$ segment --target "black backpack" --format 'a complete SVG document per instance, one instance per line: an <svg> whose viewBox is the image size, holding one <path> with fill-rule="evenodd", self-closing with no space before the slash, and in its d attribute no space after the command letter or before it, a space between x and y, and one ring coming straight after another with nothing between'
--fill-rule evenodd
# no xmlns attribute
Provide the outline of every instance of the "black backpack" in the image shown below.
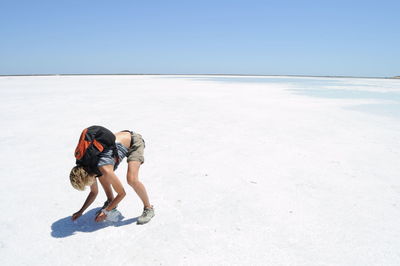
<svg viewBox="0 0 400 266"><path fill-rule="evenodd" d="M78 144L75 150L76 165L83 166L89 174L95 174L98 176L102 175L97 166L99 160L99 156L101 152L111 150L113 151L113 156L116 160L117 163L119 160L118 154L115 143L115 135L109 130L101 126L92 126L83 130L80 137Z"/></svg>

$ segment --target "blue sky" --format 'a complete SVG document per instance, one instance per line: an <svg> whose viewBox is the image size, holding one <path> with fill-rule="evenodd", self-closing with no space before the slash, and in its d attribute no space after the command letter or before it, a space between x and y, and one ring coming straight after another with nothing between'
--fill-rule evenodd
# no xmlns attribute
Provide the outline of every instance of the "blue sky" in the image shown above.
<svg viewBox="0 0 400 266"><path fill-rule="evenodd" d="M98 0L62 1L6 1L0 0L0 74L24 74L91 73L95 74L110 73L168 73L194 74L209 73L284 75L394 76L400 74L400 1L341 1L256 1L252 0L240 1L231 0L176 1L171 0L157 1Z"/></svg>

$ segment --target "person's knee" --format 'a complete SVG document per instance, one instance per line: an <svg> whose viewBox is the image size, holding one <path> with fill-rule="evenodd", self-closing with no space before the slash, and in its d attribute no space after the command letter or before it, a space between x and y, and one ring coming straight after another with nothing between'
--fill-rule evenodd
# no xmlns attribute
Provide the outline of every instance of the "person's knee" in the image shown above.
<svg viewBox="0 0 400 266"><path fill-rule="evenodd" d="M138 180L132 180L134 181L130 181L129 184L131 186L135 189L141 187L142 183Z"/></svg>
<svg viewBox="0 0 400 266"><path fill-rule="evenodd" d="M140 183L140 182L137 177L131 177L133 176L127 178L127 180L128 184L133 187L137 187Z"/></svg>

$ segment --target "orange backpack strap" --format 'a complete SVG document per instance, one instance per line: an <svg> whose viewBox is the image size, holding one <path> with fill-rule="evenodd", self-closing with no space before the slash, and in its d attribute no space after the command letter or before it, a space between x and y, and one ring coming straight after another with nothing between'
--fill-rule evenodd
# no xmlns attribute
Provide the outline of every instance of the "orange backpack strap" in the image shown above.
<svg viewBox="0 0 400 266"><path fill-rule="evenodd" d="M91 143L91 141L86 140L86 134L88 130L87 128L82 131L82 132L77 146L75 150L75 158L79 160L81 160L83 157L85 153L85 152L90 145Z"/></svg>

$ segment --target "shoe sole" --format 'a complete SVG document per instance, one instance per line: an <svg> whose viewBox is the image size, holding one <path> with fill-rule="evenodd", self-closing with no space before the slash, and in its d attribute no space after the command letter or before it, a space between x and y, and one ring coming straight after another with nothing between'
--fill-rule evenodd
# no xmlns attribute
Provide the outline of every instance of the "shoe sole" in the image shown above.
<svg viewBox="0 0 400 266"><path fill-rule="evenodd" d="M154 216L152 217L151 218L151 219L147 221L143 222L141 222L137 221L137 224L140 225L146 224L151 221Z"/></svg>

